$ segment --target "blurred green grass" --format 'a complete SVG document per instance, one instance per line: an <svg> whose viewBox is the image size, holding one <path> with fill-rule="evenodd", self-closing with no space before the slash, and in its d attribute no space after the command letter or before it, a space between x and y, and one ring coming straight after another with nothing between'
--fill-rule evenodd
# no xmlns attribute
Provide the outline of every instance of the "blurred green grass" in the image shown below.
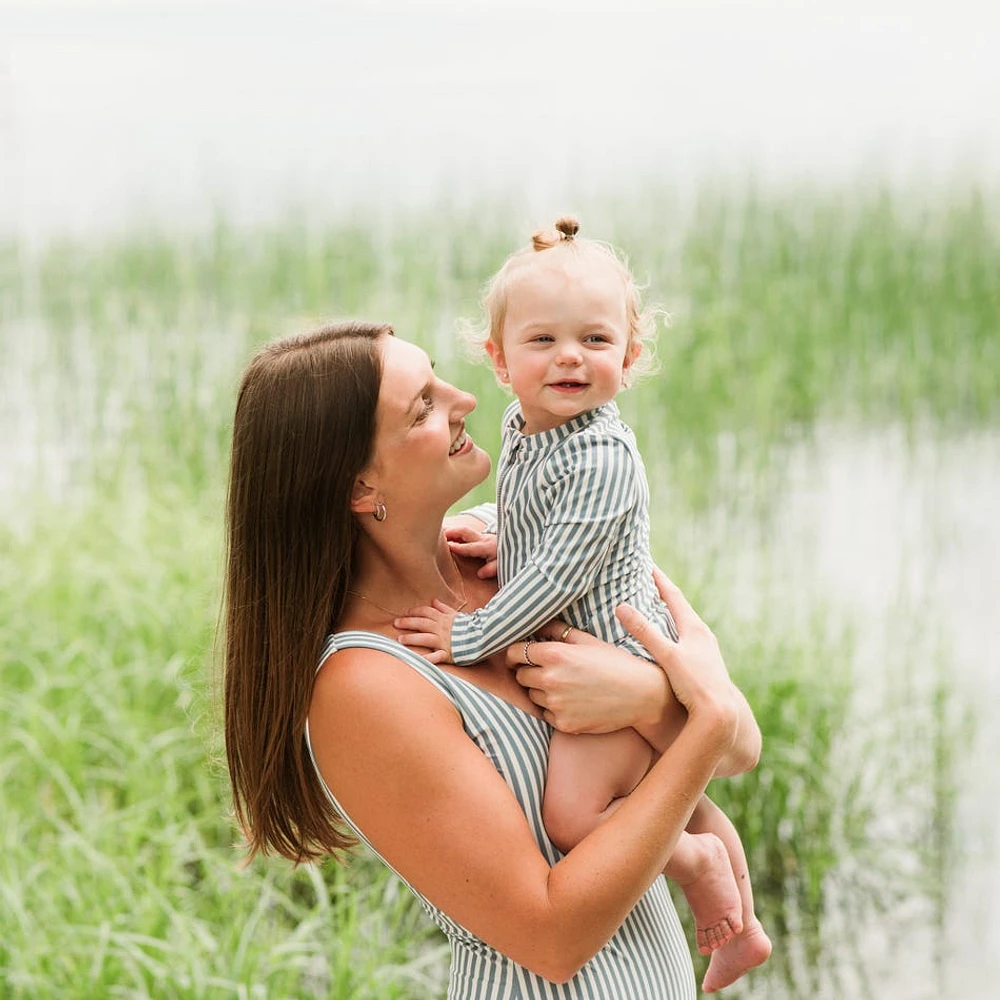
<svg viewBox="0 0 1000 1000"><path fill-rule="evenodd" d="M322 224L295 217L272 229L241 231L221 220L201 235L139 231L105 242L0 246L0 340L7 356L0 407L19 473L3 498L11 516L0 530L0 705L0 837L0 994L13 997L422 997L442 994L442 946L394 880L365 859L347 873L332 866L294 871L272 860L241 870L221 767L213 693L213 643L221 569L222 501L232 404L240 369L257 344L337 315L386 319L437 357L442 374L477 393L481 406L470 422L478 441L495 455L498 417L506 400L487 368L466 362L456 348L454 317L476 315L480 284L525 237L503 204L463 214L406 215L369 226L361 219ZM657 500L658 540L687 529L733 485L734 465L719 458L726 440L765 496L775 455L821 420L866 426L902 421L921 434L997 422L1000 376L1000 232L997 201L975 187L921 198L874 187L858 192L704 192L682 211L671 195L653 190L593 204L582 231L621 245L673 322L660 336L661 371L625 396L623 408L638 433ZM810 623L792 626L773 608L738 626L711 582L725 568L673 563L665 541L662 553L698 607L708 608L765 732L766 756L755 774L719 786L718 798L744 833L764 913L783 942L773 962L748 985L770 996L816 988L841 953L822 947L832 898L870 918L902 894L939 891L947 851L953 713L940 694L907 706L937 737L917 746L889 724L867 728L864 742L844 737L859 724L850 678L853 636L832 628L819 607ZM887 802L899 804L914 820L875 858L869 832ZM861 747L892 755L894 766L872 776Z"/></svg>

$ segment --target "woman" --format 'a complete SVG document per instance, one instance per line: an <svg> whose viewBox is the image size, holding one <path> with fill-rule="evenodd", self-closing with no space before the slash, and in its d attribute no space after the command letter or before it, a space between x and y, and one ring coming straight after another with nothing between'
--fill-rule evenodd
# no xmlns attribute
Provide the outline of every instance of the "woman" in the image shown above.
<svg viewBox="0 0 1000 1000"><path fill-rule="evenodd" d="M489 473L489 460L465 432L474 398L437 378L424 351L395 337L388 325L340 324L268 345L253 359L243 379L236 410L228 511L229 548L226 603L226 743L236 810L253 853L275 851L297 862L339 852L352 843L340 816L413 888L453 944L449 997L693 998L692 961L660 873L709 778L753 767L760 737L746 703L731 684L712 635L673 587L658 581L678 624L681 640L675 647L631 609L621 609L621 621L655 656L663 669L573 631L568 642L524 642L472 669L437 666L395 642L401 610L437 599L472 610L489 600L495 584L478 576L476 562L453 557L441 528L446 511ZM539 815L550 723L593 733L635 726L663 753L639 786L608 820L563 858L546 839ZM563 628L553 623L546 638L562 637Z"/></svg>

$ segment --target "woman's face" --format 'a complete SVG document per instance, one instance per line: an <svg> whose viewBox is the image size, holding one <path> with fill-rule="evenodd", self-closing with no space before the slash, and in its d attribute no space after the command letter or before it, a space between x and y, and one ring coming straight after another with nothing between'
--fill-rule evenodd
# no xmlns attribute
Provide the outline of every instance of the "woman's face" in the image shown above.
<svg viewBox="0 0 1000 1000"><path fill-rule="evenodd" d="M383 374L378 401L375 453L371 466L377 490L390 511L401 505L409 513L427 512L429 516L438 516L487 477L490 470L490 457L474 443L466 431L465 418L476 406L475 397L436 377L427 354L416 346L392 335L379 339L383 355Z"/></svg>

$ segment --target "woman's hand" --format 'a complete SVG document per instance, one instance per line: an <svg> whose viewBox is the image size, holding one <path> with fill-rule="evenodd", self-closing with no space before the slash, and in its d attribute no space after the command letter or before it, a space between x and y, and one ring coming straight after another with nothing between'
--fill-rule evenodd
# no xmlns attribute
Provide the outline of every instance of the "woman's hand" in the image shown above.
<svg viewBox="0 0 1000 1000"><path fill-rule="evenodd" d="M605 733L624 728L658 724L671 707L677 708L664 673L657 665L613 646L579 629L568 629L564 622L556 620L543 627L538 634L549 641L533 641L528 644L529 666L524 661L525 642L519 642L507 650L508 665L515 669L518 682L527 689L530 698L543 709L545 719L559 730L569 733Z"/></svg>
<svg viewBox="0 0 1000 1000"><path fill-rule="evenodd" d="M602 733L633 726L660 752L670 745L686 723L689 711L737 711L738 736L718 767L718 778L744 772L756 766L761 744L759 729L744 698L731 681L714 634L692 608L678 588L659 570L654 570L654 580L677 625L680 641L675 644L635 609L623 604L618 611L619 620L657 659L656 665L576 629L569 630L559 621L549 623L538 633L545 641L528 643L529 666L524 661L525 642L518 643L507 650L508 662L533 701L543 708L545 720L562 731L572 733Z"/></svg>
<svg viewBox="0 0 1000 1000"><path fill-rule="evenodd" d="M623 604L616 609L616 616L625 628L647 649L664 671L675 696L690 716L699 711L724 711L733 707L736 700L736 689L731 680L714 633L697 614L680 591L659 569L654 569L654 579L661 597L668 606L677 627L679 639L676 643L667 637L643 615L629 605Z"/></svg>
<svg viewBox="0 0 1000 1000"><path fill-rule="evenodd" d="M731 679L714 634L693 609L679 589L658 569L654 569L654 580L661 597L668 606L677 627L679 640L674 644L639 612L627 605L622 605L615 611L619 620L650 652L665 672L673 694L692 720L697 717L720 723L724 729L732 728L732 737L727 751L719 762L714 776L723 777L749 771L757 765L761 749L761 734L748 703Z"/></svg>

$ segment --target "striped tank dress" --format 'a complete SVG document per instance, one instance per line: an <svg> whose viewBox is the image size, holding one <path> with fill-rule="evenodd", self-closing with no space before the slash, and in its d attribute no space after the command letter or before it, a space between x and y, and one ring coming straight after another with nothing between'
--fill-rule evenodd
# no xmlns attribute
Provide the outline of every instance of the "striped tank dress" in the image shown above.
<svg viewBox="0 0 1000 1000"><path fill-rule="evenodd" d="M436 925L444 932L452 950L447 1000L694 1000L696 995L692 960L685 937L665 881L661 876L641 898L611 940L566 984L554 984L527 970L482 941L410 887ZM541 807L551 729L547 723L468 681L442 670L395 641L374 633L354 629L329 636L320 661L336 650L357 647L369 648L392 654L422 675L454 704L463 721L465 732L491 761L519 801L542 855L553 865L561 855L547 838L542 821ZM315 768L335 808L361 841L371 848L371 844L330 792ZM306 741L315 765L307 724Z"/></svg>

